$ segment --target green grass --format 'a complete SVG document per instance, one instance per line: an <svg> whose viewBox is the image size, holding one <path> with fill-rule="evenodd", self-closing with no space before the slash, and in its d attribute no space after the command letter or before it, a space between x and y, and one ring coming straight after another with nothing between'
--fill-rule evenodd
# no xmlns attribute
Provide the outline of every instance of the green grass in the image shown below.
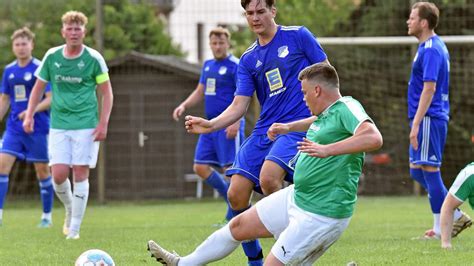
<svg viewBox="0 0 474 266"><path fill-rule="evenodd" d="M39 220L39 204L31 202L15 202L9 201L4 212L4 223L0 230L0 265L72 265L79 254L88 249L97 248L107 251L114 259L117 265L159 265L146 253L146 241L152 238L167 248L176 250L179 254L186 254L190 252L215 229L210 225L222 219L226 207L219 201L194 202L190 201L168 201L137 203L112 203L102 206L92 204L88 207L82 228L80 240L66 241L61 232L63 216L63 211L58 204L54 211L54 227L49 229L37 229L36 225ZM474 229L467 230L453 241L454 249L450 251L443 251L439 246L439 241L413 241L412 237L422 234L432 223L432 219L426 198L410 197L363 197L358 200L355 214L349 227L343 235L317 263L321 265L345 265L350 261L355 261L360 265L465 265L474 264L472 257L474 250ZM213 265L245 265L245 258L240 248L229 257ZM268 238L262 242L265 254L270 250L273 240ZM473 212L464 205L465 211L473 217Z"/></svg>

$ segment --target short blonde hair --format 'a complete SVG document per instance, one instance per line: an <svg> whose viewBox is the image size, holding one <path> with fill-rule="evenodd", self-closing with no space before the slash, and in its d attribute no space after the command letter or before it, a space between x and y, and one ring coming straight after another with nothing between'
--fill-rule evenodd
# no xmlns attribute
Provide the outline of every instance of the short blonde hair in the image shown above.
<svg viewBox="0 0 474 266"><path fill-rule="evenodd" d="M78 11L68 11L63 15L61 19L63 24L67 24L76 23L85 27L88 22L88 19L82 12Z"/></svg>
<svg viewBox="0 0 474 266"><path fill-rule="evenodd" d="M209 34L209 38L210 38L214 35L216 35L217 37L221 37L219 36L224 35L229 41L231 36L231 35L228 29L221 27L217 27L213 29L212 29Z"/></svg>
<svg viewBox="0 0 474 266"><path fill-rule="evenodd" d="M11 36L11 39L12 41L18 38L26 38L31 41L33 41L35 37L35 34L26 26L19 29L15 30Z"/></svg>

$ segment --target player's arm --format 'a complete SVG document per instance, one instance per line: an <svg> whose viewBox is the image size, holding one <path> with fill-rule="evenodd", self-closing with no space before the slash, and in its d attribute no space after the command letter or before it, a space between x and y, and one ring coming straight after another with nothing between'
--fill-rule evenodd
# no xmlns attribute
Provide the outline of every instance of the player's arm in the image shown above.
<svg viewBox="0 0 474 266"><path fill-rule="evenodd" d="M203 100L204 96L204 84L200 83L196 86L196 87L194 91L179 105L174 109L173 113L173 117L175 121L178 121L180 116L184 113L186 109L192 107L196 105Z"/></svg>
<svg viewBox="0 0 474 266"><path fill-rule="evenodd" d="M41 100L42 96L44 95L44 91L46 86L46 82L38 78L35 83L32 89L28 103L28 107L26 111L25 117L23 123L23 127L26 133L32 133L34 128L34 121L33 117L36 111L36 109Z"/></svg>
<svg viewBox="0 0 474 266"><path fill-rule="evenodd" d="M441 244L442 248L451 248L451 235L453 227L453 218L455 209L459 207L463 202L455 198L449 191L443 203L441 210L440 216L441 236Z"/></svg>
<svg viewBox="0 0 474 266"><path fill-rule="evenodd" d="M99 123L93 133L94 137L95 135L94 141L102 141L106 139L109 120L112 109L113 103L113 94L111 85L110 80L107 80L97 85L97 90L101 96L102 100Z"/></svg>
<svg viewBox="0 0 474 266"><path fill-rule="evenodd" d="M417 136L418 138L419 127L423 118L428 110L431 104L434 94L436 90L436 82L425 81L423 86L423 90L421 94L419 102L417 111L415 115L409 137L410 139L410 143L415 150L419 149L418 148L418 143Z"/></svg>
<svg viewBox="0 0 474 266"><path fill-rule="evenodd" d="M9 108L10 104L10 100L9 95L3 93L1 94L0 95L0 121L2 121Z"/></svg>
<svg viewBox="0 0 474 266"><path fill-rule="evenodd" d="M309 129L310 125L318 118L316 116L312 116L307 118L295 121L288 123L273 123L267 132L267 136L273 141L275 140L277 136L282 134L286 134L289 132L305 132Z"/></svg>
<svg viewBox="0 0 474 266"><path fill-rule="evenodd" d="M35 113L41 112L44 111L49 110L51 103L52 96L51 91L49 91L45 93L45 98L37 105L35 109ZM24 120L26 114L26 110L17 115L20 120Z"/></svg>
<svg viewBox="0 0 474 266"><path fill-rule="evenodd" d="M233 102L229 105L227 109L218 116L211 120L207 120L199 117L190 116L186 116L185 120L185 126L189 134L190 133L194 133L199 134L212 132L226 127L238 121L246 112L251 100L251 97L238 95L234 97Z"/></svg>
<svg viewBox="0 0 474 266"><path fill-rule="evenodd" d="M345 154L349 154L373 151L382 147L383 143L383 138L377 127L371 121L365 121L359 126L354 135L346 139L331 144L323 145L316 143L304 138L302 142L298 142L298 149L302 152L308 153L311 156L323 158L330 156Z"/></svg>

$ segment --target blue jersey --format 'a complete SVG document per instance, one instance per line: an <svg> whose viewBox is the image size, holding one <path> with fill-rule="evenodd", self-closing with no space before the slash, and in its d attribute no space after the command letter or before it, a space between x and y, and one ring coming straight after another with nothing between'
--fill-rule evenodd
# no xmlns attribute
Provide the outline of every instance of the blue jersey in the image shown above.
<svg viewBox="0 0 474 266"><path fill-rule="evenodd" d="M3 75L2 82L0 88L0 93L9 95L10 99L10 112L6 127L9 131L17 133L24 133L22 125L23 122L17 117L20 113L27 109L28 101L33 87L36 80L34 74L36 70L41 63L38 59L33 58L26 66L22 67L18 65L17 61L15 61L6 66ZM35 114L34 119L34 133L43 134L47 134L49 130L49 111L44 111ZM48 84L44 92L50 91L50 87Z"/></svg>
<svg viewBox="0 0 474 266"><path fill-rule="evenodd" d="M261 106L261 111L259 119L256 124L253 133L258 134L266 134L267 129L275 122L285 123L309 117L310 113L303 100L303 95L301 91L301 85L298 79L299 72L310 65L324 61L327 57L322 48L312 33L304 27L300 26L278 26L277 32L271 42L263 46L258 43L258 40L252 44L242 56L240 62L238 70L238 82L236 95L247 96L252 96L255 90Z"/></svg>
<svg viewBox="0 0 474 266"><path fill-rule="evenodd" d="M445 120L449 120L449 113L450 109L449 102L449 74L450 70L449 57L449 53L446 46L440 38L436 35L419 45L418 50L413 62L412 70L408 88L408 118L413 119L416 113L423 88L424 82L436 82L436 90L431 103L427 111L426 116Z"/></svg>
<svg viewBox="0 0 474 266"><path fill-rule="evenodd" d="M231 54L224 59L220 60L213 59L205 61L201 73L199 83L203 84L205 89L204 93L205 95L205 110L207 118L211 119L219 115L230 105L233 100L236 87L236 76L239 60Z"/></svg>

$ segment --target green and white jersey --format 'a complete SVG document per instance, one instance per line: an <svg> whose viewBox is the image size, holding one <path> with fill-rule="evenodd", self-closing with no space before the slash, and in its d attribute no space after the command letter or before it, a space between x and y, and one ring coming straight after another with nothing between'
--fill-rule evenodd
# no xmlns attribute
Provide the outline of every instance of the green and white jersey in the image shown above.
<svg viewBox="0 0 474 266"><path fill-rule="evenodd" d="M305 153L301 153L297 161L295 168L294 180L295 190L295 202L297 206L309 212L324 216L335 218L348 218L352 215L357 196L357 190L359 178L361 174L365 153L347 154L322 158L312 157ZM352 136L363 122L368 120L373 122L367 114L360 103L351 97L342 97L320 114L310 127L307 133L307 138L312 141L321 144L329 144L344 140Z"/></svg>
<svg viewBox="0 0 474 266"><path fill-rule="evenodd" d="M455 180L450 189L449 192L452 195L457 199L462 202L468 200L470 205L473 210L474 208L474 162L469 163L458 175Z"/></svg>
<svg viewBox="0 0 474 266"><path fill-rule="evenodd" d="M35 74L40 80L51 83L52 92L51 115L51 128L58 129L73 130L95 128L98 122L98 106L96 92L96 85L109 80L108 71L105 61L98 51L83 45L83 50L78 57L70 58L66 58L64 55L65 44L58 47L52 48L46 53L41 64L38 68Z"/></svg>

